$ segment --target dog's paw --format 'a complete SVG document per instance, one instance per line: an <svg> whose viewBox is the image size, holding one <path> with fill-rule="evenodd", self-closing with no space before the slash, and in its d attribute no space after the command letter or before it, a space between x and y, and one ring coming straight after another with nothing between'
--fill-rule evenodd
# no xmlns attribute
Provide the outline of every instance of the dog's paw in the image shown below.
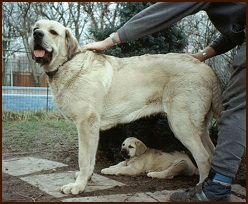
<svg viewBox="0 0 248 204"><path fill-rule="evenodd" d="M113 173L112 173L110 168L105 168L101 170L101 174L109 175L113 175Z"/></svg>
<svg viewBox="0 0 248 204"><path fill-rule="evenodd" d="M101 174L108 174L108 168L105 168L101 170Z"/></svg>
<svg viewBox="0 0 248 204"><path fill-rule="evenodd" d="M61 192L65 194L71 194L76 195L83 192L85 190L85 186L74 183L70 183L70 184L65 185L61 187Z"/></svg>
<svg viewBox="0 0 248 204"><path fill-rule="evenodd" d="M167 175L163 172L151 172L147 173L147 176L152 178L163 179L173 179L173 176L169 176Z"/></svg>
<svg viewBox="0 0 248 204"><path fill-rule="evenodd" d="M149 172L148 174L147 172L147 176L152 178L156 178L157 177L156 172Z"/></svg>

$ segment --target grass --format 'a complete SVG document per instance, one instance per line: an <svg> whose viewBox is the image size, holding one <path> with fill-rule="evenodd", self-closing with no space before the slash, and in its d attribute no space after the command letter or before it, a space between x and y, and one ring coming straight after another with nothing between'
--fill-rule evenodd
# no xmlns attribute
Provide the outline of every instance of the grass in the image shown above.
<svg viewBox="0 0 248 204"><path fill-rule="evenodd" d="M42 110L38 111L3 111L2 114L2 121L32 121L51 120L56 120L58 121L65 120L61 113L58 111L51 110L45 111L46 110Z"/></svg>
<svg viewBox="0 0 248 204"><path fill-rule="evenodd" d="M9 112L4 111L2 115L2 152L32 152L46 149L51 150L61 149L61 146L64 150L78 147L77 146L77 131L75 125L71 122L64 119L62 115L58 112L54 111L36 111L38 112L26 111L19 112L7 111Z"/></svg>
<svg viewBox="0 0 248 204"><path fill-rule="evenodd" d="M59 111L47 111L23 111L19 112L9 111L3 111L2 116L2 152L21 152L25 151L32 152L42 149L57 151L60 150L67 151L73 148L74 149L78 147L77 140L78 142L77 129L73 123L65 119ZM145 121L137 121L134 123L121 130L117 128L116 131L105 132L103 138L99 144L99 149L103 148L104 149L111 147L119 148L119 144L123 141L124 135L133 135L137 133L140 138L150 138L150 132L148 129L154 128L154 121L143 120ZM161 142L157 144L156 140L152 141L149 140L155 147L160 149L165 148L163 144L167 144L166 149L171 148L177 145L171 132L169 132L169 126L164 123L160 125L156 125L156 131L162 135L166 135L166 137L157 137ZM217 127L215 123L210 130L212 140L214 144L216 144L217 132ZM111 138L120 133L120 137L116 137L113 141ZM136 126L140 123L140 127ZM147 133L143 130L147 130Z"/></svg>

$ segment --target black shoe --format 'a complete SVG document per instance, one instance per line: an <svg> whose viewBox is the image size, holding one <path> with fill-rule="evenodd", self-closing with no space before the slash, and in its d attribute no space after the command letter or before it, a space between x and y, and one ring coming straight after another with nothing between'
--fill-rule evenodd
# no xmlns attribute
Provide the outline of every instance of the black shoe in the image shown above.
<svg viewBox="0 0 248 204"><path fill-rule="evenodd" d="M170 201L175 202L207 202L207 201L211 202L215 201L216 202L230 202L231 186L232 185L223 185L219 183L211 181L208 177L204 182L199 184L194 188L189 189L184 192L177 192L172 194L170 198Z"/></svg>

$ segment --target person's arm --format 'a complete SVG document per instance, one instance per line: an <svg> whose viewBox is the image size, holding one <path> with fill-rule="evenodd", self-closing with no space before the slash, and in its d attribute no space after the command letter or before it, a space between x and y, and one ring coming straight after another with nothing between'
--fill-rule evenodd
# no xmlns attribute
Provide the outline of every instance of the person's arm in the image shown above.
<svg viewBox="0 0 248 204"><path fill-rule="evenodd" d="M222 54L234 48L237 44L229 39L223 35L221 34L218 38L213 41L210 45L203 50L197 53L191 55L196 58L200 61L203 61L210 58L215 56L218 55Z"/></svg>
<svg viewBox="0 0 248 204"><path fill-rule="evenodd" d="M209 46L207 47L203 50L197 53L193 54L192 55L192 56L202 62L203 61L204 61L212 57L216 56L216 52L215 51L212 47Z"/></svg>
<svg viewBox="0 0 248 204"><path fill-rule="evenodd" d="M143 10L137 14L132 18L123 26L115 33L115 40L117 43L121 43L136 39L150 34L171 26L173 24L185 17L192 14L196 13L201 10L206 9L209 5L209 3L203 2L160 2L153 5ZM84 49L99 51L103 51L106 49L115 45L108 36L105 40L88 44L84 46Z"/></svg>
<svg viewBox="0 0 248 204"><path fill-rule="evenodd" d="M112 32L111 37L107 37L105 40L91 43L84 45L82 49L83 51L88 50L99 52L101 52L117 44L121 43L121 41L120 41L118 33L116 32L117 33L113 33Z"/></svg>
<svg viewBox="0 0 248 204"><path fill-rule="evenodd" d="M220 34L220 36L213 41L210 45L210 47L212 47L215 51L217 56L218 55L225 53L230 50L237 46L238 44L235 42L234 42L222 34Z"/></svg>
<svg viewBox="0 0 248 204"><path fill-rule="evenodd" d="M201 10L207 9L210 3L204 2L160 2L155 4L143 10L134 16L117 31L121 42L125 42L139 38L156 32L169 27L180 20L185 17L196 13Z"/></svg>

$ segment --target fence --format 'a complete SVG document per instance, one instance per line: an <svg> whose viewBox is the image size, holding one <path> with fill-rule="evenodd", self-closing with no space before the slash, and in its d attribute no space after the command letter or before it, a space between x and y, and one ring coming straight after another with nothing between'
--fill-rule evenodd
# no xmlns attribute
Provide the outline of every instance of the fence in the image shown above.
<svg viewBox="0 0 248 204"><path fill-rule="evenodd" d="M3 50L2 71L2 110L5 111L9 110L13 111L34 110L39 110L46 109L44 110L52 109L56 109L56 106L52 102L52 97L47 81L46 76L44 76L42 69L35 64L30 64L27 57L27 53L23 52L12 52Z"/></svg>
<svg viewBox="0 0 248 204"><path fill-rule="evenodd" d="M37 87L4 87L3 85L2 90L2 110L5 111L11 110L12 111L34 110L41 110L56 109L56 107L52 102L52 96L48 87L47 88Z"/></svg>
<svg viewBox="0 0 248 204"><path fill-rule="evenodd" d="M16 51L10 50L3 50L2 53L3 58L2 63L2 85L5 86L14 86L35 87L47 87L47 81L42 69L36 64L33 60L29 61L28 58L29 53L25 52Z"/></svg>

